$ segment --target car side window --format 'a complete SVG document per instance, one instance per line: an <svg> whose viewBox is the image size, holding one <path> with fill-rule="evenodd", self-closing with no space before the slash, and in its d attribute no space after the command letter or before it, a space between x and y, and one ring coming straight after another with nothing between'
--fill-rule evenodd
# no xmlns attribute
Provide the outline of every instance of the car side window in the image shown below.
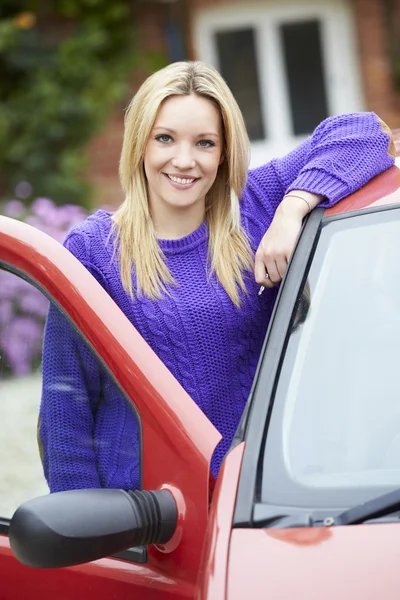
<svg viewBox="0 0 400 600"><path fill-rule="evenodd" d="M400 406L399 402L400 316L398 308L400 295L400 271L399 254L400 210L394 207L387 210L375 209L340 218L327 218L323 226L308 275L308 304L303 304L304 293L297 305L295 319L280 371L265 449L262 498L267 503L303 506L352 506L398 486L400 475Z"/></svg>
<svg viewBox="0 0 400 600"><path fill-rule="evenodd" d="M105 367L67 317L36 288L16 274L0 269L0 393L2 417L2 426L0 430L0 518L5 524L20 504L34 497L66 489L93 487L132 489L140 487L140 421L132 403L127 399Z"/></svg>

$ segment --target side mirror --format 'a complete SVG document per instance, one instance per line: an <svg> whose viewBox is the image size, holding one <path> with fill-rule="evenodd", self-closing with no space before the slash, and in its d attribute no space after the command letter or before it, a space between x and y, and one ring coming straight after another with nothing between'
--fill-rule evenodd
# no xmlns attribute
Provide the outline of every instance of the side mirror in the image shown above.
<svg viewBox="0 0 400 600"><path fill-rule="evenodd" d="M20 562L28 566L39 568L56 568L70 566L92 561L118 552L133 546L153 544L165 544L172 536L176 528L178 514L175 501L171 493L165 490L127 492L115 489L86 489L61 492L47 495L26 502L17 509L10 523L9 534L10 543L13 553Z"/></svg>

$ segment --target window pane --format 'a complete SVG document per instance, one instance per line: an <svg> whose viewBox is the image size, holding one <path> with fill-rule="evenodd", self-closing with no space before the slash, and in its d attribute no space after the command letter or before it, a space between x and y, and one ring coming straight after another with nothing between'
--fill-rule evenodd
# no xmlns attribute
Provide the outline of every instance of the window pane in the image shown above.
<svg viewBox="0 0 400 600"><path fill-rule="evenodd" d="M215 35L219 64L219 70L229 86L242 111L250 140L260 140L265 138L265 132L261 108L261 103L255 43L255 34L252 28L219 32Z"/></svg>
<svg viewBox="0 0 400 600"><path fill-rule="evenodd" d="M2 426L0 430L0 517L10 518L19 504L36 496L47 494L48 487L43 474L36 438L38 414L41 394L41 386L40 357L43 326L49 303L44 296L20 278L4 271L0 271L0 402L2 418Z"/></svg>
<svg viewBox="0 0 400 600"><path fill-rule="evenodd" d="M287 81L289 92L293 133L299 135L311 133L318 124L328 116L325 81L322 57L321 36L321 30L319 21L312 21L293 24L286 24L281 26L281 32Z"/></svg>
<svg viewBox="0 0 400 600"><path fill-rule="evenodd" d="M309 294L290 336L279 379L266 446L264 469L263 496L272 503L299 506L349 506L399 486L400 476L400 315L399 311L400 289L400 211L389 210L331 222L323 228L308 278ZM274 468L277 482L272 486L271 479Z"/></svg>
<svg viewBox="0 0 400 600"><path fill-rule="evenodd" d="M138 487L140 466L137 416L131 404L122 394L104 367L69 321L46 299L44 295L30 284L15 275L0 269L0 401L2 420L0 431L0 517L10 518L21 503L49 492L49 479L52 491L90 487L105 487L131 489Z"/></svg>

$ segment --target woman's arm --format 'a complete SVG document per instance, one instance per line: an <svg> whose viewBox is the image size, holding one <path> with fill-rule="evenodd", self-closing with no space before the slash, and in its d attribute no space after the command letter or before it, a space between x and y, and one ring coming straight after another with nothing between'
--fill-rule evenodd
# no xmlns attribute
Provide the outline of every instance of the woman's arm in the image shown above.
<svg viewBox="0 0 400 600"><path fill-rule="evenodd" d="M46 324L43 352L42 394L39 421L39 440L45 476L51 492L63 491L70 489L96 488L101 487L95 459L93 438L94 422L93 413L100 396L100 371L96 360L89 350L85 343L58 309L51 304Z"/></svg>
<svg viewBox="0 0 400 600"><path fill-rule="evenodd" d="M395 154L394 142L389 128L375 113L365 112L340 115L326 119L316 128L311 137L292 152L280 159L273 160L271 164L283 192L277 203L289 192L295 190L304 190L324 197L323 206L328 207L365 185L368 181L394 164ZM257 176L262 178L262 166Z"/></svg>
<svg viewBox="0 0 400 600"><path fill-rule="evenodd" d="M283 200L275 197L274 217L257 250L255 264L255 277L257 282L264 287L271 287L280 281L285 273L288 261L298 236L304 216L318 205L329 207L367 183L370 179L394 164L395 148L390 130L386 124L373 113L358 113L349 115L342 115L325 120L315 131L313 136L286 157L272 162L264 168L273 168L284 195ZM254 171L260 187L265 175L262 167ZM259 194L266 199L267 195L259 188Z"/></svg>
<svg viewBox="0 0 400 600"><path fill-rule="evenodd" d="M43 351L43 378L39 425L39 441L45 475L51 492L73 489L101 487L94 450L94 415L100 398L102 387L102 373L98 362L87 345L64 315L51 304L46 322ZM102 285L106 285L97 269L91 264L90 245L90 238L83 233L72 230L63 244L92 274Z"/></svg>

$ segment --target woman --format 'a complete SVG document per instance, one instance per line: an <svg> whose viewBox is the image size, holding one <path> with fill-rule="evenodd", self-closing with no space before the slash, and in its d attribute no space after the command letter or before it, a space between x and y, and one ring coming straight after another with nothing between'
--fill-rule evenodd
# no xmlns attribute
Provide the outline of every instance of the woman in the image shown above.
<svg viewBox="0 0 400 600"><path fill-rule="evenodd" d="M64 245L90 270L198 405L224 436L213 456L211 468L216 475L243 413L276 296L275 285L281 281L305 215L318 205L329 207L393 164L394 148L386 126L372 113L344 115L325 120L305 142L287 156L248 172L249 143L241 113L224 80L213 68L197 61L172 64L148 78L134 97L127 111L119 175L127 198L114 215L100 210L70 232ZM116 487L132 489L140 485L137 425L133 412L109 381L102 378L91 355L54 309L50 309L46 330L43 365L43 390L40 427L44 468L51 491L83 487ZM71 387L56 385L64 373L68 374ZM57 339L63 339L63 348L58 348Z"/></svg>

